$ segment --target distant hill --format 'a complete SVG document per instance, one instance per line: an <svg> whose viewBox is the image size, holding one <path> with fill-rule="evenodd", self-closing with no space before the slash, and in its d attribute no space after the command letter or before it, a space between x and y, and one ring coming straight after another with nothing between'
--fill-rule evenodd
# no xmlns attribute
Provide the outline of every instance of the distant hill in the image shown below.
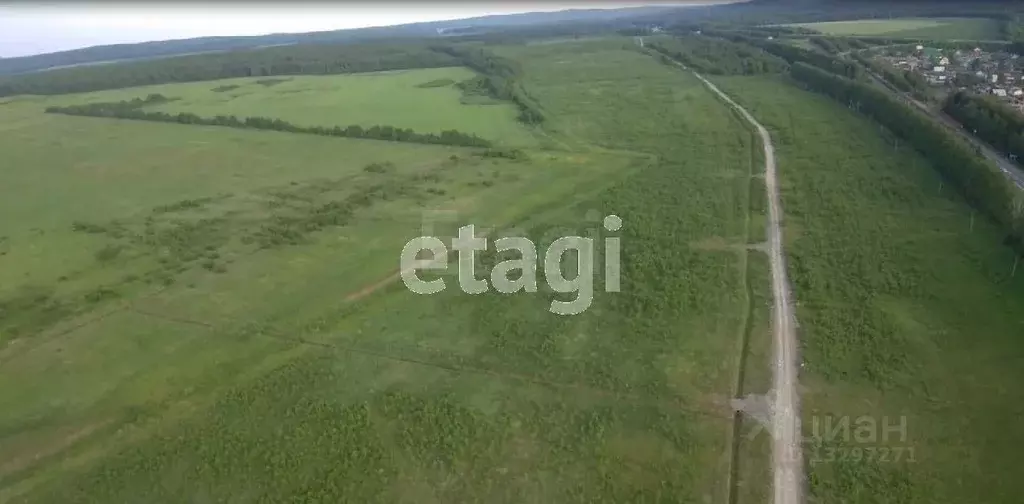
<svg viewBox="0 0 1024 504"><path fill-rule="evenodd" d="M383 40L436 38L490 34L496 32L545 33L555 26L569 27L576 26L594 31L623 28L633 25L670 25L703 23L762 24L821 21L861 18L981 16L1003 18L1014 12L1022 14L1021 4L1013 0L938 1L934 0L739 0L732 3L709 5L663 5L608 9L572 9L561 11L488 16L458 20L417 23L393 26L301 33L199 38L99 46L39 55L0 59L0 75L21 74L56 68L234 50L296 44L329 44ZM715 4L724 0L706 0Z"/></svg>
<svg viewBox="0 0 1024 504"><path fill-rule="evenodd" d="M0 75L10 75L56 68L129 60L148 59L180 55L294 44L336 43L382 39L439 37L480 33L497 29L578 22L585 23L603 22L632 17L656 17L670 12L690 8L681 6L644 6L618 9L573 9L555 12L543 12L490 16L458 20L407 24L395 26L353 29L319 32L263 35L259 36L206 37L187 39L98 46L38 55L0 59Z"/></svg>

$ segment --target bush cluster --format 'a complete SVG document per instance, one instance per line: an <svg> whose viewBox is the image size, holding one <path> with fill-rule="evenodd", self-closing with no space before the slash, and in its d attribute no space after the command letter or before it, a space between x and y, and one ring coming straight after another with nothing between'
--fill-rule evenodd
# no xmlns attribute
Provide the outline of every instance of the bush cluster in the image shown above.
<svg viewBox="0 0 1024 504"><path fill-rule="evenodd" d="M518 120L527 124L539 124L545 121L544 114L534 100L530 98L520 84L522 73L520 66L515 61L495 55L482 48L462 46L433 46L435 51L452 57L464 65L481 74L479 78L460 85L465 92L470 88L477 88L484 91L492 97L513 102L519 110Z"/></svg>
<svg viewBox="0 0 1024 504"><path fill-rule="evenodd" d="M714 75L731 74L748 75L774 73L780 73L786 70L788 66L784 60L752 46L721 39L699 36L686 35L652 42L647 46L664 55L700 72Z"/></svg>

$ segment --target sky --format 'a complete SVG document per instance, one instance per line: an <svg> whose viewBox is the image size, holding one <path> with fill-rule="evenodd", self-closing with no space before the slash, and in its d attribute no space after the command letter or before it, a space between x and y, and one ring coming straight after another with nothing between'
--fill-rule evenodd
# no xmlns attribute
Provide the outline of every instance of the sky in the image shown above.
<svg viewBox="0 0 1024 504"><path fill-rule="evenodd" d="M68 3L0 3L0 57L23 56L99 45L222 35L254 35L319 31L456 19L488 15L561 10L572 8L615 8L654 4L716 3L717 0L654 1L607 1L492 2L484 1L403 3L382 1L370 3L218 3L90 3L86 2Z"/></svg>

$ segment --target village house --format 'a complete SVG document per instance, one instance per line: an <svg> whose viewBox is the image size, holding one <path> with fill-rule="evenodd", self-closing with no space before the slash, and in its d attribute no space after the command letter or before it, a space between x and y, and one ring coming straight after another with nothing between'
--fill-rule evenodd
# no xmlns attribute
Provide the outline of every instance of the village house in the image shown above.
<svg viewBox="0 0 1024 504"><path fill-rule="evenodd" d="M892 51L877 58L899 69L915 72L931 87L967 90L975 93L991 95L1014 105L1024 107L1024 66L1013 60L1008 52L1000 51L989 53L979 50L945 50L917 45L917 50Z"/></svg>

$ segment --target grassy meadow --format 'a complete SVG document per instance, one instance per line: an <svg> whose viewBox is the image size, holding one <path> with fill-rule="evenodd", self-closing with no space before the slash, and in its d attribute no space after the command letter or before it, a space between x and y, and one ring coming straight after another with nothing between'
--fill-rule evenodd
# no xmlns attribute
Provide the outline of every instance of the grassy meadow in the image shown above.
<svg viewBox="0 0 1024 504"><path fill-rule="evenodd" d="M805 23L791 25L815 30L827 35L844 36L885 36L897 38L912 38L946 40L996 40L1000 38L999 23L996 19L980 18L899 18L895 19L875 19Z"/></svg>
<svg viewBox="0 0 1024 504"><path fill-rule="evenodd" d="M629 36L485 47L522 67L521 90L545 112L543 126L523 126L512 104L464 94L455 84L474 76L467 68L447 68L333 76L264 77L142 87L73 95L13 97L0 103L0 313L0 503L185 502L685 502L753 504L771 500L770 437L728 405L733 397L768 393L771 379L770 270L763 249L766 208L760 144L748 125L689 74L641 52ZM994 228L951 192L918 154L894 143L876 124L778 77L719 77L714 80L772 131L782 184L787 254L800 326L802 404L810 502L885 503L1015 502L1016 447L1024 444L1021 398L1024 277L1010 277L1012 257ZM450 239L462 224L475 224L478 236L529 236L543 253L558 236L577 235L594 238L596 270L592 305L579 316L550 314L550 302L576 297L553 291L540 267L537 294L462 293L456 271L424 274L447 282L437 295L412 294L396 276L405 242L424 233ZM278 118L302 125L392 125L427 133L457 128L518 152L42 113L47 106L127 100L152 93L178 98L158 110ZM890 20L885 36L934 30L969 39L971 20ZM622 293L604 292L604 241L621 238ZM841 418L873 421L870 439L828 431ZM492 247L478 256L478 279L503 257ZM600 223L610 213L622 218L622 230L608 232ZM882 429L903 419L906 436Z"/></svg>
<svg viewBox="0 0 1024 504"><path fill-rule="evenodd" d="M249 80L220 81L42 98L22 96L0 106L0 146L13 168L0 172L1 212L0 300L0 502L176 502L187 501L520 502L730 501L758 502L768 487L760 444L736 464L731 396L766 390L767 270L761 255L746 248L760 224L757 145L743 124L693 78L632 50L630 38L499 48L524 66L526 89L553 119L534 133L515 123L509 105L462 104L457 90L430 81L467 77L467 71L454 69L333 77L299 77L269 86ZM568 298L544 286L537 295L463 294L450 271L444 293L415 295L394 279L401 247L431 223L439 236L452 236L458 223L533 238L541 250L562 234L607 237L600 218L613 213L622 217L622 293L605 293L598 277L592 306L580 316L562 317L547 312L551 300ZM46 105L132 98L154 92L183 99L167 105L205 115L231 113L346 123L325 110L359 109L367 120L417 129L416 121L475 133L544 140L517 159L489 157L472 149L45 114ZM390 109L398 90L444 97L413 109ZM215 97L243 91L259 96L229 100ZM492 252L480 255L485 266L499 259Z"/></svg>
<svg viewBox="0 0 1024 504"><path fill-rule="evenodd" d="M878 126L824 97L807 93L777 79L728 77L715 80L772 131L779 159L789 265L800 325L802 402L811 502L883 503L1018 502L1015 484L1017 448L1024 443L1024 429L1019 422L1024 396L1013 384L1022 381L1024 276L1011 277L1012 252L1001 245L1002 235L958 198L918 154L903 146L898 149ZM846 416L853 428L848 436L828 432ZM883 430L883 425L898 425L905 418L903 433ZM856 434L857 418L866 429Z"/></svg>
<svg viewBox="0 0 1024 504"><path fill-rule="evenodd" d="M517 111L512 104L462 92L455 84L472 78L475 74L466 68L454 67L336 75L308 75L241 78L148 86L63 96L49 97L50 104L65 105L126 100L144 97L151 93L159 93L176 100L147 110L170 113L189 112L205 117L221 115L262 116L280 119L302 126L361 126L388 125L400 128L410 128L419 133L439 133L444 130L455 129L480 136L499 144L526 147L536 143L530 129L515 121Z"/></svg>

